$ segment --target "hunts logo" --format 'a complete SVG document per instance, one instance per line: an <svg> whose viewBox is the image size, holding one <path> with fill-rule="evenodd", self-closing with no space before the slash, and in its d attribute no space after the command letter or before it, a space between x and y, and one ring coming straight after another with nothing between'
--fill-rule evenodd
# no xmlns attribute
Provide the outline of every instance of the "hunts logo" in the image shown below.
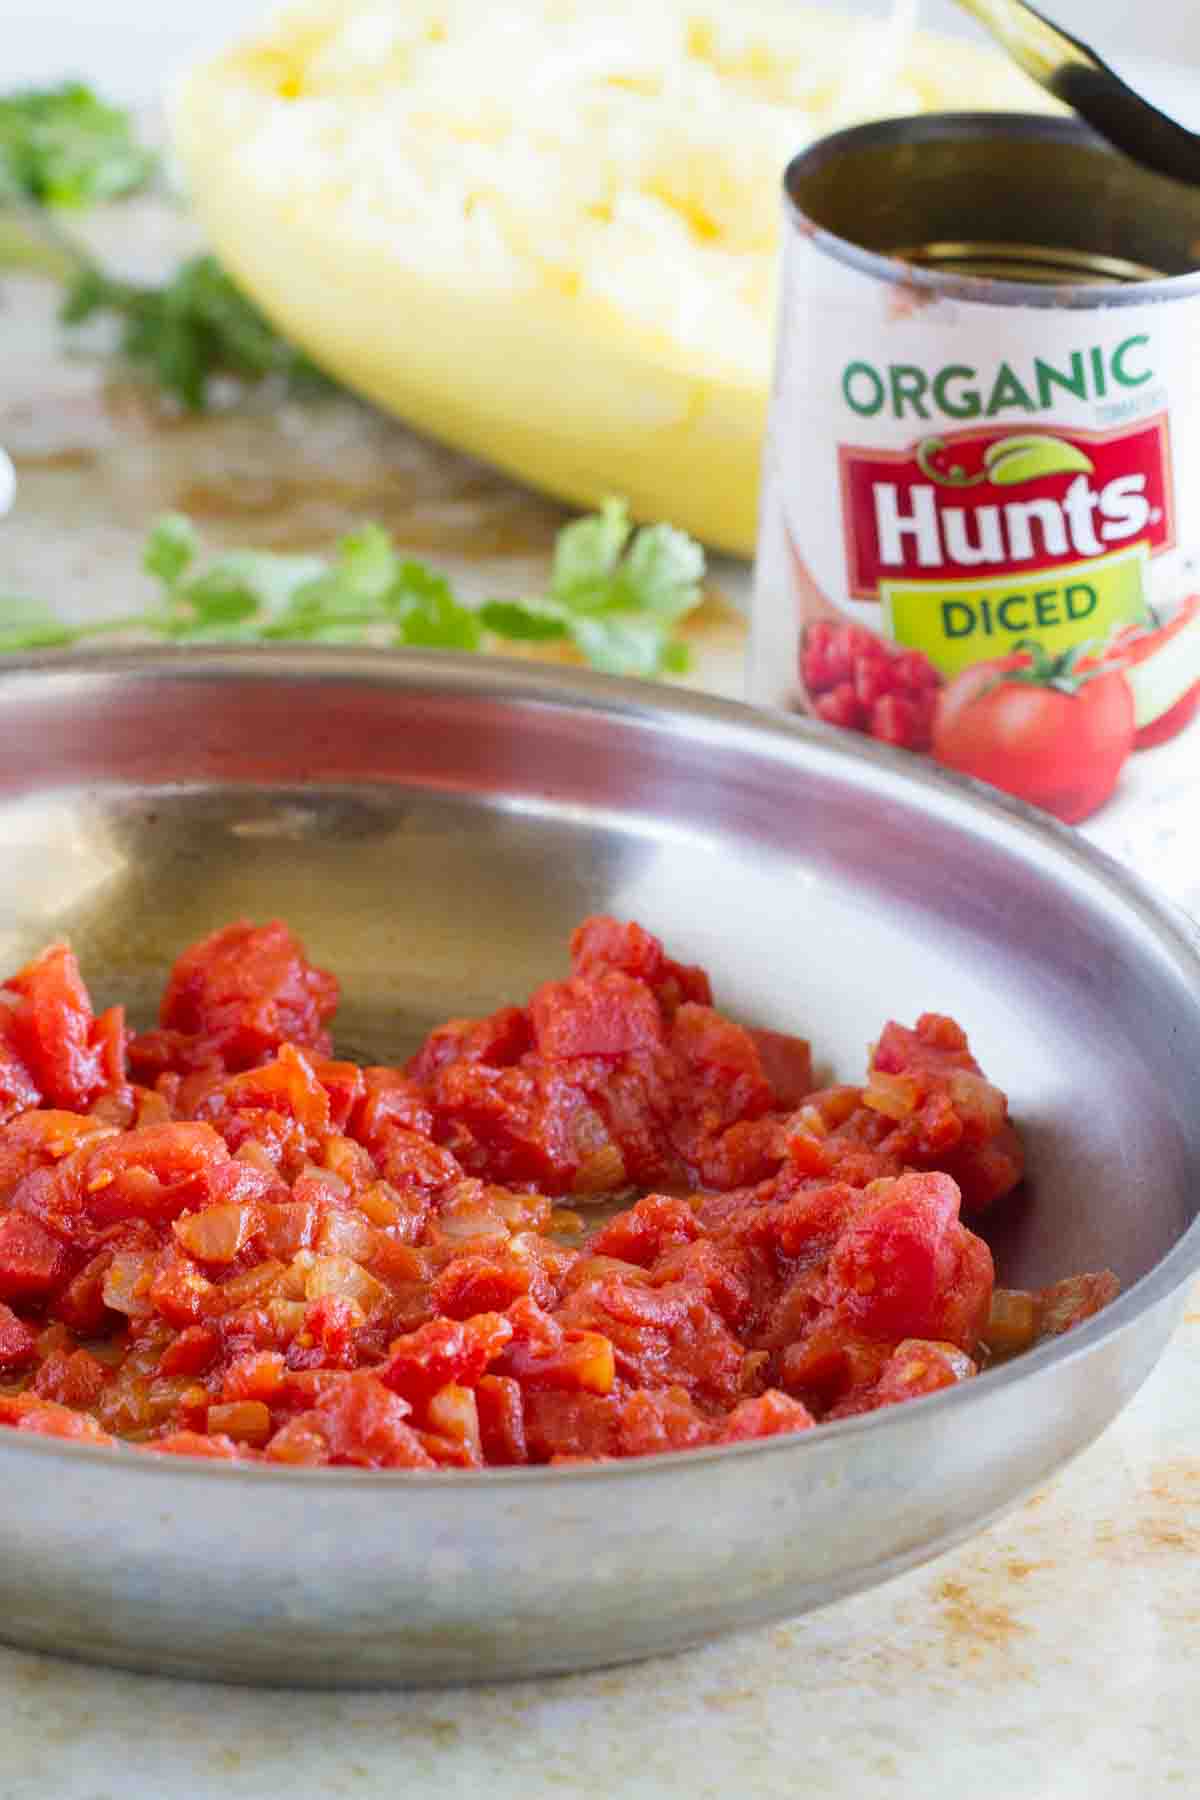
<svg viewBox="0 0 1200 1800"><path fill-rule="evenodd" d="M879 599L882 582L1028 575L1096 559L1137 543L1153 554L1174 543L1169 442L1165 416L1109 435L1086 432L1017 433L994 427L922 440L899 454L844 446L839 452L849 591L857 599Z"/></svg>

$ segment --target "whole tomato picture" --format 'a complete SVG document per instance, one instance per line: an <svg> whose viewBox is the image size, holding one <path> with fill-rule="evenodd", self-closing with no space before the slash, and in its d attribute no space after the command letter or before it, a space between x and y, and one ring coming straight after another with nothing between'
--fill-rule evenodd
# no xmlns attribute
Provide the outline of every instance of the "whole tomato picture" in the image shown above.
<svg viewBox="0 0 1200 1800"><path fill-rule="evenodd" d="M991 784L1074 825L1089 817L1110 797L1136 738L1135 708L1131 689L1120 666L1080 667L1080 647L1052 658L1038 642L1024 641L1007 657L974 665L954 678L939 696L933 724L933 756L947 767Z"/></svg>

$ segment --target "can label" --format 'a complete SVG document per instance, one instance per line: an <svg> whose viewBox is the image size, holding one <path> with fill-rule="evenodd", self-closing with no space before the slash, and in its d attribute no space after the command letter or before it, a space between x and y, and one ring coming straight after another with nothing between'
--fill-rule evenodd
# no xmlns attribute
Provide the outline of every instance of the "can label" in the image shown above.
<svg viewBox="0 0 1200 1800"><path fill-rule="evenodd" d="M751 659L751 696L925 752L1070 817L1084 817L1108 796L1129 750L1176 734L1200 705L1200 606L1187 599L1197 580L1199 500L1181 517L1180 504L1200 492L1200 362L1194 348L1200 299L1138 301L1128 288L1120 305L1000 305L885 279L838 258L795 221L786 236L777 367L766 455ZM1092 743L1104 700L1110 744L1098 758L1096 779L1063 795L1028 772L1037 758L1064 761L1046 715L1058 713L1062 738Z"/></svg>

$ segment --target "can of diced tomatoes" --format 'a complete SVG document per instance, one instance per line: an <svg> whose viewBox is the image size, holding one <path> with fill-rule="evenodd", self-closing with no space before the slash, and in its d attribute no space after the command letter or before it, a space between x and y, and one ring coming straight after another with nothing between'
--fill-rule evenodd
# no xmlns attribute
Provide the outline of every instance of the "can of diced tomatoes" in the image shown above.
<svg viewBox="0 0 1200 1800"><path fill-rule="evenodd" d="M752 630L750 696L932 756L1075 822L1095 812L1116 789L1127 756L1176 735L1200 704L1200 194L1136 168L1070 118L963 114L897 120L838 133L805 152L788 167L778 343L765 463Z"/></svg>

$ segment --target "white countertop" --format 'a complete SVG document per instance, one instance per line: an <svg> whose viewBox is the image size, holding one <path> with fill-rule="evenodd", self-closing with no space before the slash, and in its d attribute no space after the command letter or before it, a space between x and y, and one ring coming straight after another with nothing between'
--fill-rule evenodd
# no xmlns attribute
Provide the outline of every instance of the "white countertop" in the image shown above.
<svg viewBox="0 0 1200 1800"><path fill-rule="evenodd" d="M1194 1697L1200 1649L1200 1288L1181 1328L1148 1384L1101 1440L1048 1487L967 1545L920 1570L811 1617L626 1670L502 1688L410 1694L278 1694L151 1680L0 1649L0 1800L260 1800L409 1795L525 1800L597 1796L843 1800L1118 1800L1190 1797L1200 1785L1200 1717ZM254 9L244 0L212 0L196 13L136 0L0 0L7 81L49 78L71 65L137 94L197 41L218 37ZM1200 838L1195 823L1200 767L1200 725L1171 744L1132 760L1118 798L1086 833L1200 914ZM1142 3L1136 18L1155 22L1158 47L1200 60L1200 15L1173 0ZM1132 18L1122 0L1063 0L1056 15L1096 38ZM1177 93L1200 97L1200 84L1177 69Z"/></svg>

